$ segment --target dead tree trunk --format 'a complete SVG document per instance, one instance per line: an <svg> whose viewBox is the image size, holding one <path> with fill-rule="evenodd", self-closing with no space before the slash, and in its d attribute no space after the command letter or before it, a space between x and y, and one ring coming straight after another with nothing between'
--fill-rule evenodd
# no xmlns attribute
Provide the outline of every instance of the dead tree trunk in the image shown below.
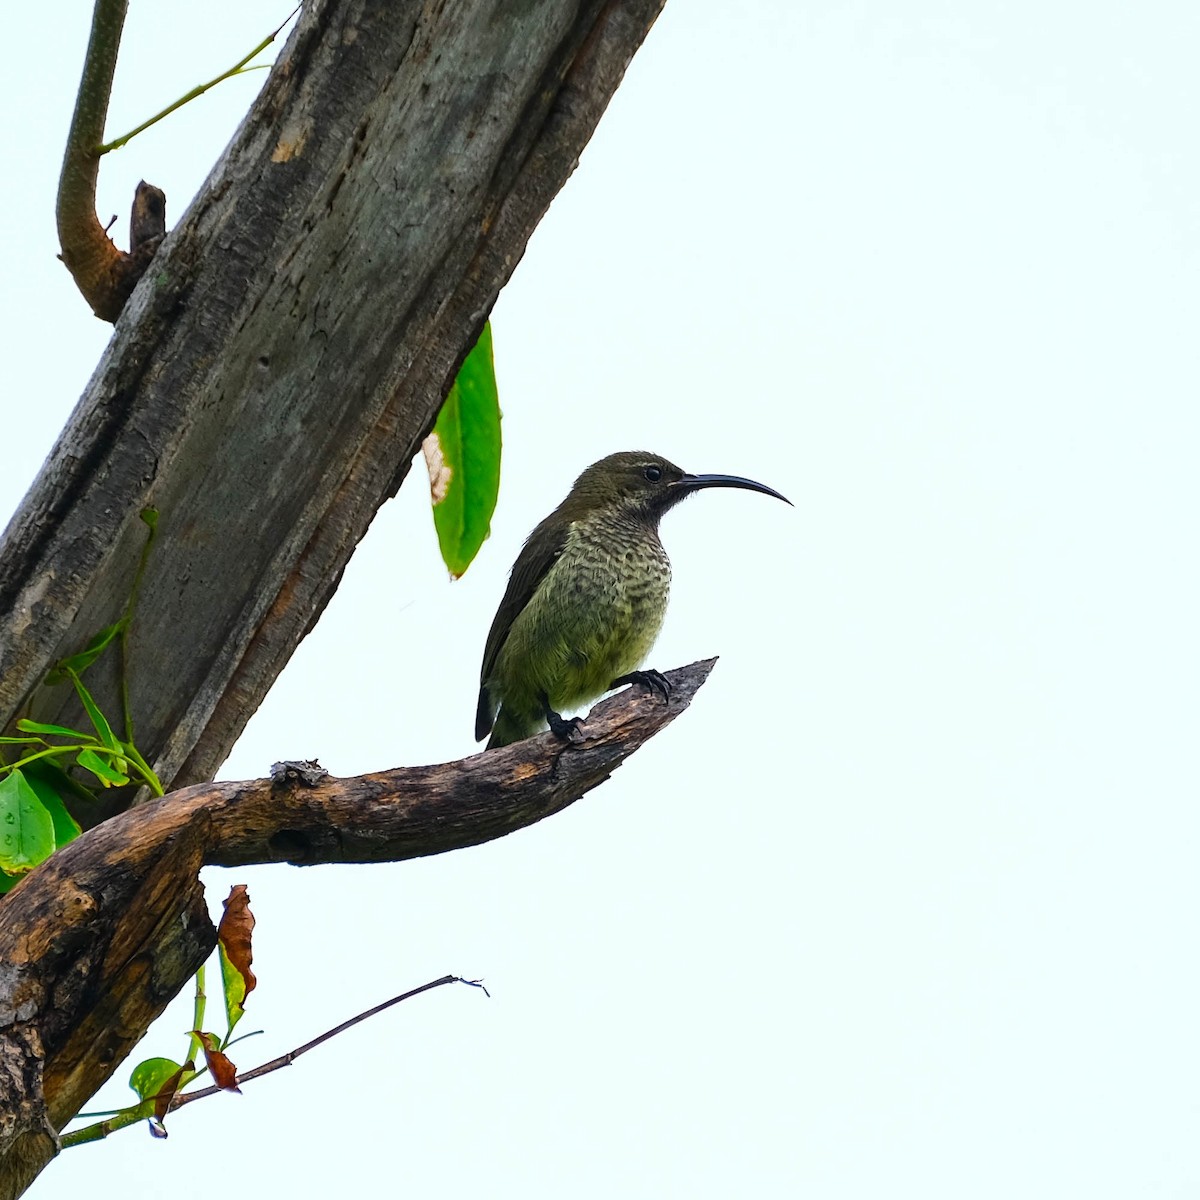
<svg viewBox="0 0 1200 1200"><path fill-rule="evenodd" d="M394 493L532 230L569 174L662 0L458 0L454 4L358 0L314 0L300 22L239 133L131 298L88 389L0 544L0 717L0 726L22 711L52 721L71 703L69 688L38 688L49 666L122 614L144 533L137 514L148 505L161 513L159 541L141 595L129 666L139 748L169 787L209 779L305 633L317 619L378 506ZM102 698L116 699L99 674L88 676Z"/></svg>
<svg viewBox="0 0 1200 1200"><path fill-rule="evenodd" d="M663 0L311 0L255 105L188 212L164 242L124 310L96 373L0 546L0 728L24 713L51 722L70 713L69 690L42 686L48 668L122 614L145 533L138 514L149 505L160 512L160 535L141 592L127 667L138 746L170 790L210 779L302 637L314 625L378 507L393 494L534 227L569 174ZM80 840L77 858L51 860L22 883L0 911L0 1197L19 1195L55 1152L55 1130L114 1068L212 943L195 872L210 853L210 823L189 819L146 850L120 849L106 824ZM115 671L99 662L87 682L109 712L118 710ZM80 1004L50 1015L73 978ZM108 1047L99 1057L70 1049Z"/></svg>

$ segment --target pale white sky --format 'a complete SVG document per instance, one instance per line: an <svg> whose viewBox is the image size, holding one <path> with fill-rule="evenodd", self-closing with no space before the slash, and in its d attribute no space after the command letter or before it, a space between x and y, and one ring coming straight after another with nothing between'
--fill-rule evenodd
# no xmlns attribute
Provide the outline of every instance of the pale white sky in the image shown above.
<svg viewBox="0 0 1200 1200"><path fill-rule="evenodd" d="M697 497L663 524L677 585L653 666L723 656L692 710L568 813L483 848L392 867L211 871L212 902L246 880L259 921L248 1067L389 996L446 972L485 977L493 998L454 988L406 1004L268 1079L179 1113L164 1144L137 1130L63 1156L34 1193L108 1200L167 1185L178 1200L238 1190L511 1197L804 1195L829 1200L1200 1196L1198 661L1197 457L1200 9L1185 3L770 1L671 0L577 171L539 231L493 315L507 457L494 534L465 580L451 586L440 566L419 475L381 513L329 608L225 764L224 777L260 776L276 758L316 757L339 775L469 754L479 652L519 542L588 462L614 449L649 447L693 470L745 473L784 491L797 509L732 491ZM54 258L53 193L91 5L14 10L5 72L7 199L4 511L17 504L108 338ZM287 3L211 0L204 10L134 1L109 126L115 134L233 61L287 14ZM262 79L232 82L104 164L100 210L125 214L139 177L164 186L174 225ZM144 1053L177 1055L190 1017L183 1007L147 1036ZM122 1104L129 1061L105 1096Z"/></svg>

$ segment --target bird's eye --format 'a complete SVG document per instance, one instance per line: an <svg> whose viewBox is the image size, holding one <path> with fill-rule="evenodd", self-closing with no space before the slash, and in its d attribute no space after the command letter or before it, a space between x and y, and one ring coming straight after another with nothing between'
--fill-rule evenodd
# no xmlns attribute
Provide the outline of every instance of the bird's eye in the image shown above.
<svg viewBox="0 0 1200 1200"><path fill-rule="evenodd" d="M645 478L652 482L656 482L660 480L662 476L662 468L656 464L652 464L645 467L643 473Z"/></svg>

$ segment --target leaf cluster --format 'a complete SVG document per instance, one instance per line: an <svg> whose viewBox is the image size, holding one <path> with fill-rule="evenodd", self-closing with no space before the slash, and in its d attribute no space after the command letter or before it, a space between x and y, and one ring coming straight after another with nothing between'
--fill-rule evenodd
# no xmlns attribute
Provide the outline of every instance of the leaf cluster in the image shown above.
<svg viewBox="0 0 1200 1200"><path fill-rule="evenodd" d="M105 1119L63 1137L63 1147L99 1140L120 1129L145 1119L154 1137L166 1138L165 1118L172 1107L178 1107L185 1087L207 1073L220 1090L239 1091L237 1068L226 1052L236 1040L233 1031L244 1015L246 999L257 983L252 969L252 935L255 922L250 909L247 885L235 884L224 902L224 914L217 930L217 952L221 969L225 1032L221 1036L204 1028L207 1003L204 966L197 974L192 1027L188 1034L188 1049L183 1062L160 1056L150 1057L137 1064L130 1074L129 1085L139 1099L136 1103L105 1115Z"/></svg>
<svg viewBox="0 0 1200 1200"><path fill-rule="evenodd" d="M91 732L22 718L15 723L22 736L0 736L0 745L20 747L17 761L0 765L0 893L7 892L25 874L81 833L81 827L64 802L65 795L88 800L95 799L91 790L68 773L71 764L83 770L101 790L136 783L147 785L155 795L163 795L161 782L131 741L118 737L78 673L97 658L120 631L121 621L95 636L85 650L60 662L46 681L69 680L92 724Z"/></svg>
<svg viewBox="0 0 1200 1200"><path fill-rule="evenodd" d="M96 633L80 651L59 661L45 677L47 686L70 682L92 727L90 731L23 718L15 721L16 735L0 736L0 894L7 892L28 872L80 834L81 826L67 806L67 798L89 802L96 798L96 791L135 783L149 788L156 797L165 794L159 778L134 745L124 666L124 645L133 617L138 593L157 528L157 512L148 508L140 516L149 531L122 618ZM122 651L121 689L125 713L120 737L83 681L83 673L113 646ZM5 747L13 747L18 758L11 762L4 761ZM93 783L83 782L69 772L78 767Z"/></svg>

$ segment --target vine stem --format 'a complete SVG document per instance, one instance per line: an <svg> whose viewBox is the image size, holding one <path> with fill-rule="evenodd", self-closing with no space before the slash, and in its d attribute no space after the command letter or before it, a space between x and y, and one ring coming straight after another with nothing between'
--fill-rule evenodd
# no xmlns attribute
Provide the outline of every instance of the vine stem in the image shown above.
<svg viewBox="0 0 1200 1200"><path fill-rule="evenodd" d="M139 766L155 782L151 785L157 797L164 794L157 777L133 747L134 734L129 689L128 650L128 637L141 587L157 532L158 511L153 508L145 508L139 516L149 530L139 558L119 634L119 683L125 738Z"/></svg>
<svg viewBox="0 0 1200 1200"><path fill-rule="evenodd" d="M251 60L270 45L299 11L301 6L297 5L287 18L252 50L233 66L207 82L197 86L159 112L119 138L96 147L94 153L99 157L123 146L136 136L225 80L253 70L268 69L266 64L248 66Z"/></svg>
<svg viewBox="0 0 1200 1200"><path fill-rule="evenodd" d="M204 1046L199 1034L204 1027L206 1005L205 978L206 967L203 963L198 969L195 976L195 989L192 1030L189 1034L189 1060L195 1062L202 1061L204 1053Z"/></svg>

